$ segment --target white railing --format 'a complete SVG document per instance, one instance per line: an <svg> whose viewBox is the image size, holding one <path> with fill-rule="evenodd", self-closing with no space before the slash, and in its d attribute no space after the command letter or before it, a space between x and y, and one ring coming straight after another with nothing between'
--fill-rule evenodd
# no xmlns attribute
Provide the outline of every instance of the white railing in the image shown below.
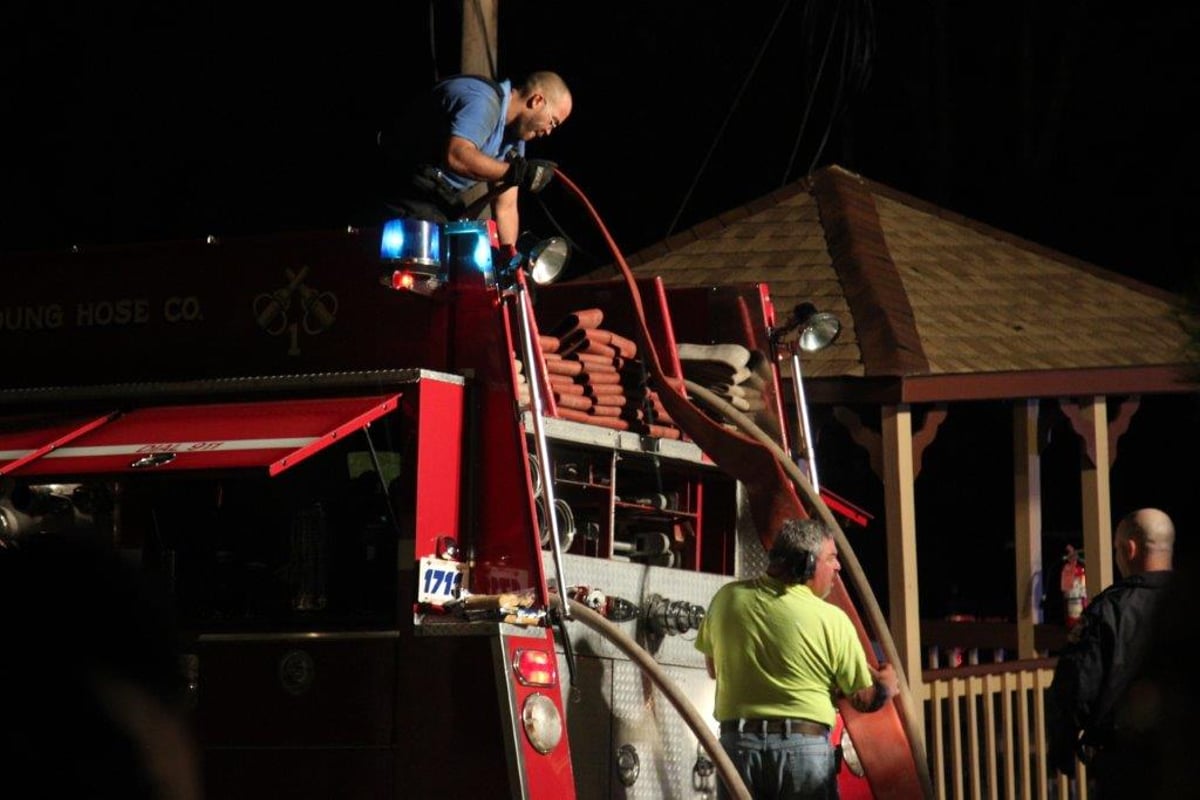
<svg viewBox="0 0 1200 800"><path fill-rule="evenodd" d="M1086 773L1081 764L1071 778L1050 772L1046 762L1047 745L1045 693L1053 676L1054 659L1034 659L924 671L919 695L923 701L926 741L935 799L945 800L1088 800Z"/></svg>

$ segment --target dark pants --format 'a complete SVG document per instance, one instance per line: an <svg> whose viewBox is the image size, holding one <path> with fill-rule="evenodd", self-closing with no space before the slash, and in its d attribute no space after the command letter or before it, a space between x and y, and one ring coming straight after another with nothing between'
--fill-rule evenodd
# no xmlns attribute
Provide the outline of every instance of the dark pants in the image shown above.
<svg viewBox="0 0 1200 800"><path fill-rule="evenodd" d="M765 734L745 731L720 734L720 742L755 800L837 800L838 794L835 750L828 735L784 734ZM729 800L731 796L721 780L718 784L718 799Z"/></svg>
<svg viewBox="0 0 1200 800"><path fill-rule="evenodd" d="M1089 800L1114 800L1118 798L1128 798L1136 794L1135 785L1140 778L1133 781L1131 786L1130 764L1109 751L1100 750L1095 753L1087 765Z"/></svg>
<svg viewBox="0 0 1200 800"><path fill-rule="evenodd" d="M438 203L414 197L415 198L398 198L390 199L385 204L393 216L425 220L433 222L444 223L450 221L451 217L446 212L443 206Z"/></svg>
<svg viewBox="0 0 1200 800"><path fill-rule="evenodd" d="M456 192L432 177L428 170L418 170L408 173L391 172L385 176L383 204L397 216L408 217L442 223L466 218L469 211L472 218L485 219L490 217L490 207L472 207L475 203L488 193L488 184L478 183L460 192Z"/></svg>

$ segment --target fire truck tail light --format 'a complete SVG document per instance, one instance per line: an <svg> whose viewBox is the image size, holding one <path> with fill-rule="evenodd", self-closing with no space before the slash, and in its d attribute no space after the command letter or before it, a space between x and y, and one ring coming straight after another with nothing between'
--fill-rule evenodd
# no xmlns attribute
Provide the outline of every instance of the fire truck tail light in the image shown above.
<svg viewBox="0 0 1200 800"><path fill-rule="evenodd" d="M380 282L384 287L401 292L409 292L426 296L431 296L437 292L441 285L439 278L435 275L407 270L397 270L380 276Z"/></svg>
<svg viewBox="0 0 1200 800"><path fill-rule="evenodd" d="M514 652L513 669L520 683L525 686L552 687L557 686L557 660L555 655L540 650L524 649L519 649Z"/></svg>
<svg viewBox="0 0 1200 800"><path fill-rule="evenodd" d="M544 694L534 693L528 697L522 708L522 723L529 742L539 753L546 754L552 751L562 739L563 731L562 717L553 701Z"/></svg>

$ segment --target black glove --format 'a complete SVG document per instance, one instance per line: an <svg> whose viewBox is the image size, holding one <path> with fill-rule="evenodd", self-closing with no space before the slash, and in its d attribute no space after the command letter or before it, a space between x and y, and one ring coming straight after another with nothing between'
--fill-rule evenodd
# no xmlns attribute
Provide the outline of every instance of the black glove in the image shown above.
<svg viewBox="0 0 1200 800"><path fill-rule="evenodd" d="M510 166L503 179L504 183L518 186L522 189L535 193L539 192L549 184L554 175L556 164L552 161L537 159L526 159L520 156L512 156L509 162Z"/></svg>
<svg viewBox="0 0 1200 800"><path fill-rule="evenodd" d="M1048 744L1047 760L1052 774L1056 770L1067 776L1074 776L1076 757L1072 740L1064 741L1060 738L1050 737Z"/></svg>

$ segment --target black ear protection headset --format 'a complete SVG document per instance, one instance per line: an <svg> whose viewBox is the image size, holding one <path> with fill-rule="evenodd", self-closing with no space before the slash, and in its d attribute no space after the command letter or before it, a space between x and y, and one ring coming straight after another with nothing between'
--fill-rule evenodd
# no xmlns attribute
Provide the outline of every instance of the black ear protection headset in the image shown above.
<svg viewBox="0 0 1200 800"><path fill-rule="evenodd" d="M799 542L793 540L787 548L778 543L772 547L769 557L771 567L776 570L775 574L784 579L796 583L803 583L813 578L817 572L818 551L798 548Z"/></svg>
<svg viewBox="0 0 1200 800"><path fill-rule="evenodd" d="M791 557L784 555L776 555L772 560L772 564L777 564L787 570L789 576L794 583L803 583L817 574L817 554L811 551L805 551Z"/></svg>
<svg viewBox="0 0 1200 800"><path fill-rule="evenodd" d="M803 583L809 580L815 575L817 563L817 555L812 551L804 551L803 555L796 558L792 559L791 568L793 574L793 578L796 582Z"/></svg>

